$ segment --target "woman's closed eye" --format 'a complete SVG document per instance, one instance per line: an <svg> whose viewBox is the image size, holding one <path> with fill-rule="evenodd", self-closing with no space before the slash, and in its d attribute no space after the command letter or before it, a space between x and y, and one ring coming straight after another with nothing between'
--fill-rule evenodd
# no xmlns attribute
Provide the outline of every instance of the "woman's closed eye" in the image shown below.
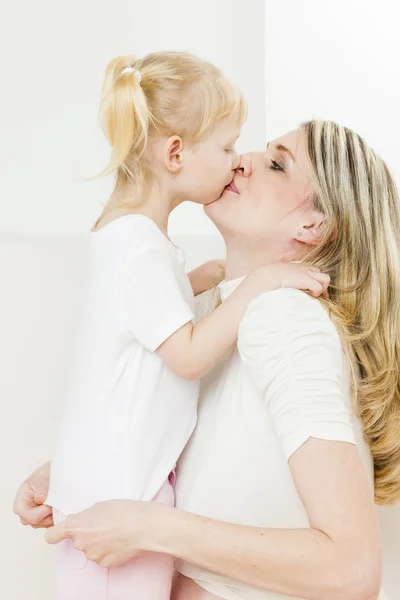
<svg viewBox="0 0 400 600"><path fill-rule="evenodd" d="M271 167L270 167L272 170L284 172L284 168L278 163L275 160L271 159L270 158L271 162Z"/></svg>

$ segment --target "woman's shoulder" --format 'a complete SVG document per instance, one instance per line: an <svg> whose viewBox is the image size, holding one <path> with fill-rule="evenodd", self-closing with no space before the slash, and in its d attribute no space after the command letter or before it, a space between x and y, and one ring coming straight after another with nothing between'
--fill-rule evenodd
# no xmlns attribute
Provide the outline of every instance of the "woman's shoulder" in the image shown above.
<svg viewBox="0 0 400 600"><path fill-rule="evenodd" d="M287 335L305 335L309 336L321 334L329 335L338 339L338 333L326 307L320 300L298 289L286 288L279 289L264 293L250 303L241 323L239 335L243 337L247 332L253 335L268 331L269 337L275 335L281 337Z"/></svg>

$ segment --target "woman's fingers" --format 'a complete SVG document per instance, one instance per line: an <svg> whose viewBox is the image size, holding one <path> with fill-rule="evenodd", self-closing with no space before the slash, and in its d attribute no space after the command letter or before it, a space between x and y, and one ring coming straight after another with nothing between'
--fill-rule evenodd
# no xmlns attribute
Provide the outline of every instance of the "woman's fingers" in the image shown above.
<svg viewBox="0 0 400 600"><path fill-rule="evenodd" d="M50 544L56 544L68 538L69 536L66 525L66 520L65 520L52 527L48 529L45 535L46 542Z"/></svg>

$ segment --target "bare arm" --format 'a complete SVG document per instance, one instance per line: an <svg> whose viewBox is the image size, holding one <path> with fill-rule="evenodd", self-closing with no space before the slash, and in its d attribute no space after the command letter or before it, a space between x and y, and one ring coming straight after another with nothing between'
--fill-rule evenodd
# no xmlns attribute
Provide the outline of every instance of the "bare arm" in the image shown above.
<svg viewBox="0 0 400 600"><path fill-rule="evenodd" d="M151 538L147 540L147 549L170 554L209 570L276 593L316 600L376 600L379 594L381 575L381 554L378 524L370 488L356 448L352 444L311 439L295 453L290 461L291 471L310 521L310 527L306 529L266 529L241 526L217 521L177 510L160 511L153 523Z"/></svg>
<svg viewBox="0 0 400 600"><path fill-rule="evenodd" d="M194 297L214 287L223 277L225 261L223 260L212 260L205 263L188 273L188 275L193 291Z"/></svg>
<svg viewBox="0 0 400 600"><path fill-rule="evenodd" d="M355 445L350 416L342 392L343 355L337 331L321 304L295 290L280 290L262 296L250 306L241 325L238 348L247 374L258 391L279 436L279 443L288 463L297 492L307 514L309 526L295 529L279 529L243 526L217 521L154 503L121 501L99 504L49 531L48 541L54 543L68 537L93 560L104 566L119 564L146 550L167 553L222 575L278 593L315 600L377 600L381 577L381 543L372 490ZM125 516L123 529L120 516L123 511Z"/></svg>
<svg viewBox="0 0 400 600"><path fill-rule="evenodd" d="M291 287L299 289L308 290L317 296L325 292L329 283L329 277L300 264L284 263L276 263L260 268L249 275L238 287L230 297L207 317L197 324L187 323L167 339L157 350L163 360L171 370L184 379L197 379L201 377L217 364L222 357L236 344L240 322L250 302L263 293L282 287Z"/></svg>
<svg viewBox="0 0 400 600"><path fill-rule="evenodd" d="M279 290L261 296L251 304L241 325L238 348L247 375L263 400L278 437L281 448L288 461L294 483L308 516L309 528L280 530L242 527L223 523L184 513L172 513L169 532L161 527L154 531L154 547L216 572L276 592L309 599L376 600L381 577L381 553L379 532L372 491L357 450L349 412L342 390L343 372L343 354L339 336L334 325L319 302L296 290Z"/></svg>
<svg viewBox="0 0 400 600"><path fill-rule="evenodd" d="M311 437L290 459L289 464L297 489L308 515L310 527L301 529L278 529L249 527L214 520L156 503L117 500L100 503L81 513L71 516L48 532L46 538L49 543L56 543L68 538L91 559L106 567L121 564L145 551L152 551L166 553L211 571L266 590L311 600L378 600L381 579L381 558L380 535L371 491L355 445L349 443L318 440Z"/></svg>

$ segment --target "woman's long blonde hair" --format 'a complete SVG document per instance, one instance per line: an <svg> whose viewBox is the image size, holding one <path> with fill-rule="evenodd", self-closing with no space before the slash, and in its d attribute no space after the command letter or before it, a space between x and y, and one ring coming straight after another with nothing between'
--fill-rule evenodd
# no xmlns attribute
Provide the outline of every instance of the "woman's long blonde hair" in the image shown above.
<svg viewBox="0 0 400 600"><path fill-rule="evenodd" d="M307 259L331 276L330 308L354 365L356 375L357 409L363 423L364 433L372 452L375 470L375 497L378 504L386 504L400 499L400 202L395 183L384 161L354 132L333 122L311 121L303 125L308 153L314 172L315 207L326 215L326 233L322 244L312 250Z"/></svg>
<svg viewBox="0 0 400 600"><path fill-rule="evenodd" d="M219 69L210 63L190 54L181 52L156 52L139 59L132 56L121 56L111 61L107 67L103 86L100 110L100 118L112 148L112 153L109 163L101 175L117 172L117 190L129 181L139 189L151 178L152 172L151 158L148 151L149 144L155 136L177 135L194 143L206 137L221 120L230 115L235 116L241 125L247 117L247 106L241 91L225 77Z"/></svg>

